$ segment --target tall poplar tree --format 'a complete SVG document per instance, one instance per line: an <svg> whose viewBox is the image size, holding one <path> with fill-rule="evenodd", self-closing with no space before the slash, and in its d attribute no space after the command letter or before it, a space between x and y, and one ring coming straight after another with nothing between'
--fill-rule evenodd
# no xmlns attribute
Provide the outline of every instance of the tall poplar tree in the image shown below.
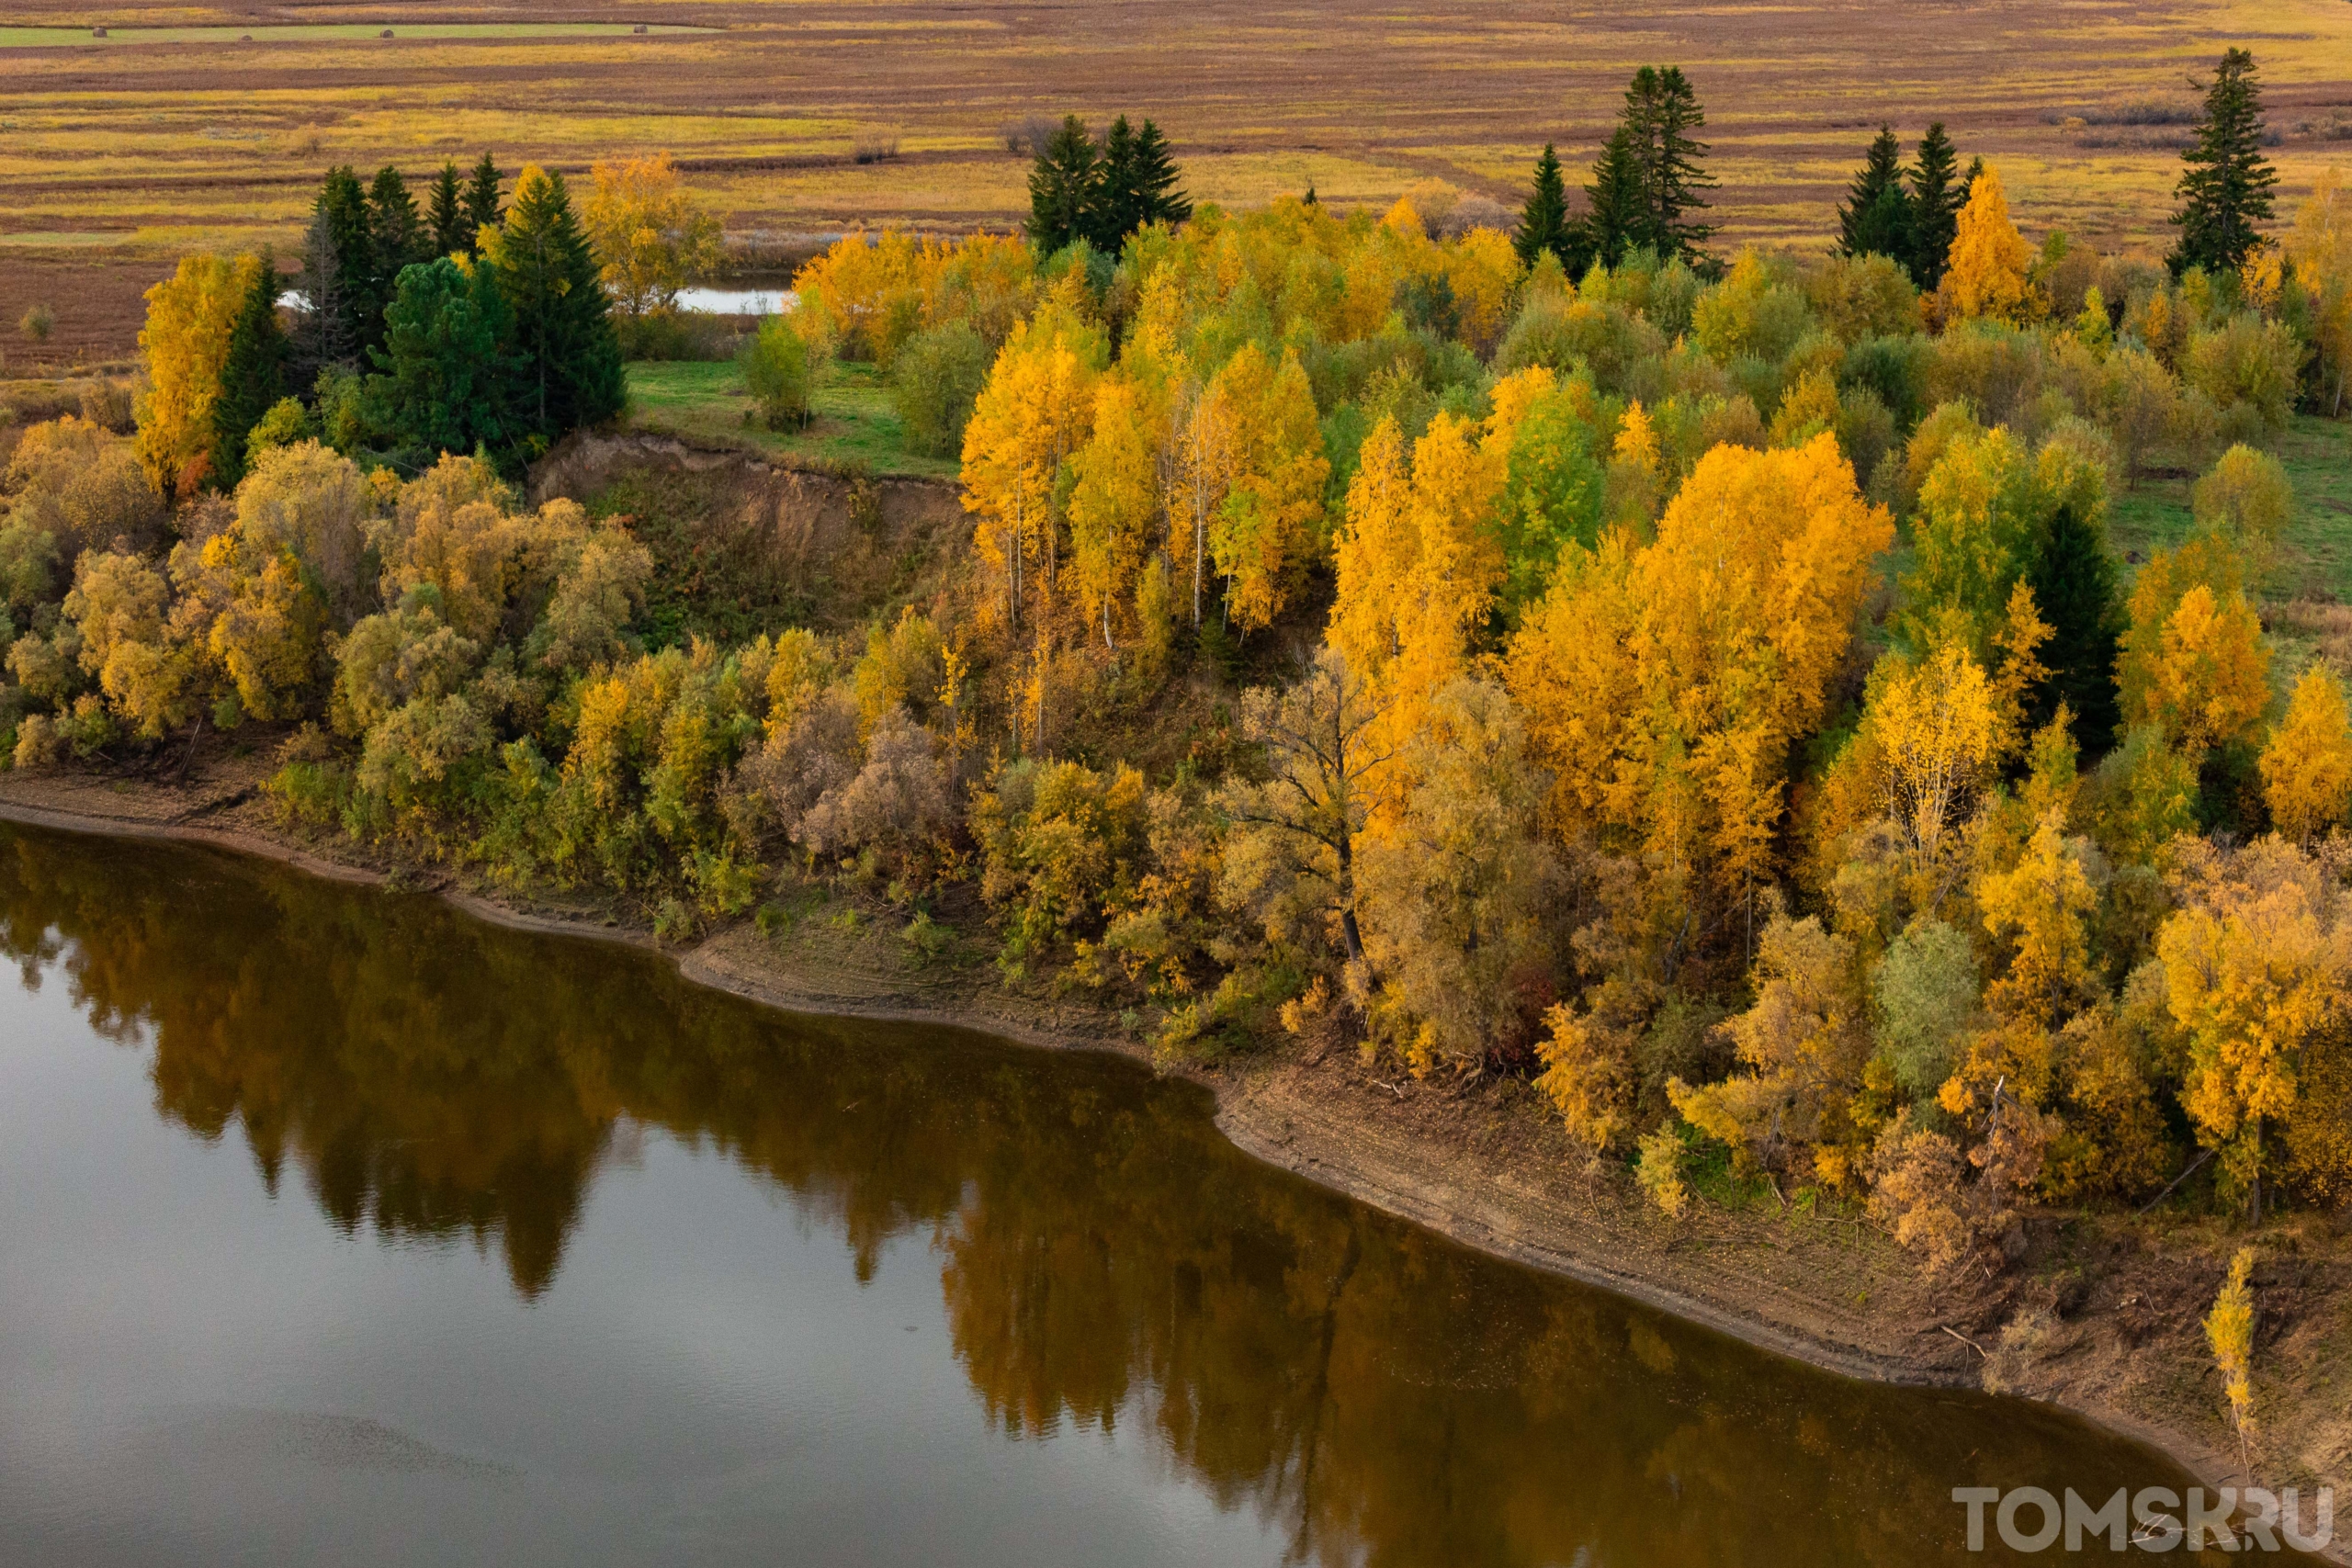
<svg viewBox="0 0 2352 1568"><path fill-rule="evenodd" d="M1037 152L1029 179L1032 210L1028 224L1029 240L1040 254L1050 254L1088 235L1098 197L1099 165L1097 146L1078 117L1070 115Z"/></svg>
<svg viewBox="0 0 2352 1568"><path fill-rule="evenodd" d="M447 161L437 175L428 204L426 220L434 256L443 256L471 252L471 232L467 220L458 170L453 161Z"/></svg>
<svg viewBox="0 0 2352 1568"><path fill-rule="evenodd" d="M277 297L281 285L271 252L265 251L232 328L218 395L212 408L214 433L210 476L223 489L233 488L243 476L247 438L254 426L287 392L285 373L290 349L277 315Z"/></svg>
<svg viewBox="0 0 2352 1568"><path fill-rule="evenodd" d="M1883 126L1868 151L1865 164L1850 186L1848 199L1839 209L1839 253L1849 257L1881 254L1909 268L1914 246L1914 216L1911 199L1904 186L1900 143L1889 126Z"/></svg>
<svg viewBox="0 0 2352 1568"><path fill-rule="evenodd" d="M512 319L513 384L507 401L526 446L540 451L572 428L602 423L618 413L627 400L621 355L596 262L572 209L562 177L532 165L520 175L503 225L481 235L481 246Z"/></svg>
<svg viewBox="0 0 2352 1568"><path fill-rule="evenodd" d="M2227 49L2208 90L2195 143L2182 153L2186 167L2176 188L2182 204L2169 220L2180 231L2178 243L2167 261L2175 275L2198 265L2211 274L2234 273L2266 243L2256 226L2273 218L2273 189L2278 177L2261 152L2265 130L2255 60L2248 51Z"/></svg>
<svg viewBox="0 0 2352 1568"><path fill-rule="evenodd" d="M1540 255L1549 251L1566 267L1571 227L1561 165L1553 144L1547 142L1535 166L1532 185L1513 243L1521 265L1532 265Z"/></svg>

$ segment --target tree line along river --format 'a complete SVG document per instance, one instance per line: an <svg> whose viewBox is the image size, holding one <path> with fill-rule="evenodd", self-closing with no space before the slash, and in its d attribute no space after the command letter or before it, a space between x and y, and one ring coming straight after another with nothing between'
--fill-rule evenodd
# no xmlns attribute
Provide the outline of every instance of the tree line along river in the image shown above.
<svg viewBox="0 0 2352 1568"><path fill-rule="evenodd" d="M428 897L340 885L196 849L0 828L0 939L17 971L0 992L0 1537L28 1562L71 1563L1194 1563L1901 1565L2006 1561L1967 1550L1953 1487L2187 1485L2165 1458L2039 1405L1835 1378L1584 1286L1478 1255L1241 1156L1215 1131L1207 1094L1114 1056L1039 1052L956 1031L789 1016L686 984L652 953L489 927Z"/></svg>

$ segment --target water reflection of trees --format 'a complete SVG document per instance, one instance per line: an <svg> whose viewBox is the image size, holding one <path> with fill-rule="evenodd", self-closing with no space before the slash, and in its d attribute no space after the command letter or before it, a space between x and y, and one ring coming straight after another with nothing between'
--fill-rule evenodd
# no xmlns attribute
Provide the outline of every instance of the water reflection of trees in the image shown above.
<svg viewBox="0 0 2352 1568"><path fill-rule="evenodd" d="M1017 1437L1076 1427L1146 1430L1226 1506L1251 1510L1287 1538L1296 1560L1392 1563L1923 1563L1958 1547L1952 1485L2057 1479L2084 1490L2163 1478L2040 1413L1834 1382L1576 1288L1475 1257L1242 1159L1213 1131L1202 1096L1105 1060L1050 1058L939 1033L781 1018L682 984L641 954L491 930L426 900L370 894L188 852L13 833L0 838L0 944L29 975L58 964L92 1023L115 1040L151 1043L158 1111L210 1139L237 1123L273 1190L289 1164L337 1225L499 1246L519 1292L548 1291L586 1189L624 1116L721 1152L787 1189L806 1214L844 1235L862 1280L893 1236L933 1235L956 1352L989 1419Z"/></svg>

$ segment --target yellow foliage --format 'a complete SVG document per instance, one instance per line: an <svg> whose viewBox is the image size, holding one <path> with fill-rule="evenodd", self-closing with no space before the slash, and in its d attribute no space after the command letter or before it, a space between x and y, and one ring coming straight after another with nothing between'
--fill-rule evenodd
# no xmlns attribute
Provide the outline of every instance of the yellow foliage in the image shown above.
<svg viewBox="0 0 2352 1568"><path fill-rule="evenodd" d="M149 383L139 396L137 453L154 488L167 496L188 494L204 480L215 435L212 415L235 318L261 265L257 257L183 256L174 276L147 289L148 314L139 340Z"/></svg>
<svg viewBox="0 0 2352 1568"><path fill-rule="evenodd" d="M1100 340L1041 313L1018 328L995 362L966 428L963 454L963 505L977 515L976 544L986 562L1003 577L1005 615L1014 627L1023 623L1032 593L1052 591L1058 563L1057 489L1065 466L1091 435L1100 351Z"/></svg>
<svg viewBox="0 0 2352 1568"><path fill-rule="evenodd" d="M2242 1444L2252 1428L2251 1359L2254 1348L2255 1318L2249 1278L2256 1256L2252 1247L2240 1247L2233 1257L2225 1280L2203 1325Z"/></svg>
<svg viewBox="0 0 2352 1568"><path fill-rule="evenodd" d="M1296 590L1316 553L1324 486L1329 471L1311 389L1296 355L1286 352L1277 367L1252 344L1244 344L1212 379L1204 399L1216 409L1212 419L1228 436L1217 446L1225 466L1218 477L1221 498L1207 528L1209 551L1227 584L1227 604L1234 619L1246 630L1268 626Z"/></svg>
<svg viewBox="0 0 2352 1568"><path fill-rule="evenodd" d="M1719 447L1705 456L1665 512L1655 544L1641 548L1616 536L1597 553L1568 558L1551 593L1529 613L1509 651L1506 678L1526 714L1531 752L1555 772L1554 812L1561 827L1608 829L1675 863L1710 863L1727 889L1747 888L1766 873L1791 744L1820 723L1829 679L1844 657L1873 557L1892 540L1891 518L1861 499L1830 434L1792 451Z"/></svg>
<svg viewBox="0 0 2352 1568"><path fill-rule="evenodd" d="M2313 665L2297 682L2284 721L2274 728L2259 761L2267 803L2278 831L2302 845L2325 829L2343 825L2352 810L2352 728L2341 683L2324 666Z"/></svg>
<svg viewBox="0 0 2352 1568"><path fill-rule="evenodd" d="M2127 682L2123 691L2126 722L2154 724L2187 757L2200 758L2214 746L2250 737L2268 703L2268 651L2262 642L2259 620L2241 590L2222 598L2201 582L2188 589L2164 621L2155 660L2144 682Z"/></svg>
<svg viewBox="0 0 2352 1568"><path fill-rule="evenodd" d="M2183 908L2162 927L2157 942L2172 1018L2189 1037L2191 1061L2182 1101L2206 1146L2220 1150L2224 1177L2238 1191L2248 1190L2277 1160L2277 1151L2266 1147L2265 1123L2290 1122L2300 1106L2302 1075L2319 1051L2333 1055L2352 998L2352 922L2346 921L2346 895L2330 870L2274 837L2230 854L2192 840L2179 875Z"/></svg>
<svg viewBox="0 0 2352 1568"><path fill-rule="evenodd" d="M2039 313L2040 300L2029 276L2034 254L2012 222L1998 172L1988 164L1971 187L1968 200L1959 216L1942 288L1955 314L1963 319L1985 317L2016 322L2030 321Z"/></svg>
<svg viewBox="0 0 2352 1568"><path fill-rule="evenodd" d="M1150 542L1159 503L1159 462L1166 420L1140 385L1114 375L1098 385L1090 438L1073 460L1069 515L1073 558L1080 598L1089 622L1099 621L1105 649L1114 647L1111 606L1130 592Z"/></svg>
<svg viewBox="0 0 2352 1568"><path fill-rule="evenodd" d="M2086 917L2097 911L2099 897L2086 869L2087 840L2065 838L2064 810L2052 810L2039 822L2025 854L2009 870L1989 873L1979 879L1974 891L1986 931L1995 937L2015 940L2009 970L1987 990L1986 1001L1996 1010L2048 1027L2062 1022L2068 1004L2095 991Z"/></svg>
<svg viewBox="0 0 2352 1568"><path fill-rule="evenodd" d="M593 187L583 213L584 226L606 288L623 314L634 318L672 307L678 290L723 254L719 220L700 209L679 178L670 153L665 150L650 158L597 162L593 168Z"/></svg>

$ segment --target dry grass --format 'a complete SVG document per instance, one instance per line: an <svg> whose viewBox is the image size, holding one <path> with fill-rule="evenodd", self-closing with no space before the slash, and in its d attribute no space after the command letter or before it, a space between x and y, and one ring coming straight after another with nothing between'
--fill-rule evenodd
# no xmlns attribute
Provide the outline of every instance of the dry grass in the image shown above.
<svg viewBox="0 0 2352 1568"><path fill-rule="evenodd" d="M1997 158L2028 230L2061 225L2109 243L2157 241L2176 166L2173 125L2130 110L2187 100L2186 77L2235 41L2262 60L2290 193L2328 161L2352 158L2335 131L2352 108L2352 7L2338 0L2005 1L1943 10L1834 0L1796 7L1741 0L1695 12L1656 0L1603 7L1579 0L1394 10L1354 0L1273 8L1223 0L1149 8L1097 0L1041 11L976 10L933 0L727 0L571 6L564 21L711 26L710 33L522 34L506 14L465 6L305 6L299 20L339 25L279 36L297 13L148 6L100 13L35 0L0 17L9 26L232 28L193 41L0 49L0 321L14 321L41 288L59 313L52 354L120 352L141 290L184 248L291 243L323 164L398 163L416 175L493 147L508 168L530 158L575 171L610 154L671 148L740 239L768 244L886 220L944 230L1011 224L1026 205L1021 142L1065 112L1150 114L1172 135L1196 197L1249 204L1309 185L1339 205L1384 205L1412 182L1435 175L1509 204L1544 140L1579 168L1596 151L1631 68L1652 60L1681 62L1707 101L1728 239L1817 243L1868 135L1883 118L1912 136L1929 117L1948 119L1963 151ZM495 23L494 36L418 37L415 28ZM68 294L40 276L62 260L83 281Z"/></svg>

